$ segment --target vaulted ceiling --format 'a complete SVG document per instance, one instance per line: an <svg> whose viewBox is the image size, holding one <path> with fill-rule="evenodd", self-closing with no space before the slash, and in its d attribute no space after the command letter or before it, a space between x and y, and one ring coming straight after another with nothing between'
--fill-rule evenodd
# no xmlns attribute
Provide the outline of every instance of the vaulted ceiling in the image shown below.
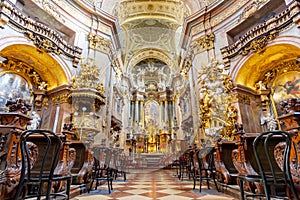
<svg viewBox="0 0 300 200"><path fill-rule="evenodd" d="M213 0L140 0L121 0L117 1L113 0L102 0L102 9L117 17L121 28L122 48L123 61L126 71L130 72L135 65L145 59L154 58L160 60L165 63L174 71L178 66L178 60L180 52L180 48L179 42L181 35L181 28L186 17L196 12Z"/></svg>

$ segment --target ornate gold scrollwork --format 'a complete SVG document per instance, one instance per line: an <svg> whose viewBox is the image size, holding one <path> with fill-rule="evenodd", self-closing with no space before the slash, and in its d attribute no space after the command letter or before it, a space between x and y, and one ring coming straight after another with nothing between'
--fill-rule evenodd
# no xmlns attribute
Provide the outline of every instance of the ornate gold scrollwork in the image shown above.
<svg viewBox="0 0 300 200"><path fill-rule="evenodd" d="M279 64L279 65L273 67L272 70L266 72L260 80L255 83L255 87L258 91L270 88L273 83L273 82L278 75L285 73L289 71L298 71L300 67L300 62L296 60L291 60L284 62Z"/></svg>
<svg viewBox="0 0 300 200"><path fill-rule="evenodd" d="M247 46L243 48L242 49L240 53L244 56L248 54L249 52L254 53L258 53L264 49L264 47L266 47L269 42L273 40L278 36L278 32L273 32L268 35L254 40Z"/></svg>
<svg viewBox="0 0 300 200"><path fill-rule="evenodd" d="M204 51L211 49L214 47L215 36L214 33L210 33L212 34L205 35L201 37L196 39L196 40L192 42L191 47L193 50L195 54L197 54Z"/></svg>
<svg viewBox="0 0 300 200"><path fill-rule="evenodd" d="M74 76L72 79L72 89L79 89L84 88L95 89L98 91L99 91L103 96L105 92L103 84L103 83L98 82L100 81L99 75L100 77L100 68L95 65L92 65L91 67L90 63L85 63L87 64L81 64L82 70L80 75L78 76Z"/></svg>
<svg viewBox="0 0 300 200"><path fill-rule="evenodd" d="M47 82L43 81L43 80L37 71L36 71L31 67L20 61L8 60L9 61L0 63L0 68L4 68L5 70L20 74L21 76L29 79L35 88L36 86L37 90L39 87L43 87L43 89L46 89L48 85Z"/></svg>
<svg viewBox="0 0 300 200"><path fill-rule="evenodd" d="M102 52L106 54L109 54L112 50L112 46L111 41L108 40L103 37L99 37L101 36L95 34L89 33L88 37L89 45L90 48L100 50L98 51Z"/></svg>

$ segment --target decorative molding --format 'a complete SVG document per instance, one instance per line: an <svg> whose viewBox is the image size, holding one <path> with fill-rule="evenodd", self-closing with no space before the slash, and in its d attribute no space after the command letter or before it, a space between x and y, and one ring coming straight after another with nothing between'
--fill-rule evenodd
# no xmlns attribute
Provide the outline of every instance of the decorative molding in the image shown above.
<svg viewBox="0 0 300 200"><path fill-rule="evenodd" d="M55 18L61 20L59 21L65 22L65 21L62 17L56 6L57 5L54 5L51 1L47 0L32 0L36 3L42 7L44 11L45 11L49 14Z"/></svg>
<svg viewBox="0 0 300 200"><path fill-rule="evenodd" d="M110 40L105 39L105 38L95 34L89 33L88 38L89 43L89 47L93 49L99 50L99 51L108 55L110 55L112 51L112 44Z"/></svg>
<svg viewBox="0 0 300 200"><path fill-rule="evenodd" d="M146 0L141 0L137 1L133 0L127 0L119 2L119 3L115 9L115 14L118 18L121 25L127 22L132 20L150 15L159 18L168 19L168 20L177 22L178 24L182 24L185 18L190 14L187 7L182 1L174 0L167 0L169 1L161 0L157 0L153 2Z"/></svg>
<svg viewBox="0 0 300 200"><path fill-rule="evenodd" d="M272 69L268 71L263 75L262 79L255 83L255 87L257 91L264 90L270 88L271 88L272 85L277 76L290 71L299 71L300 66L300 62L296 60L291 60L282 63L278 65L273 67Z"/></svg>
<svg viewBox="0 0 300 200"><path fill-rule="evenodd" d="M261 6L267 2L267 0L253 0L253 2L249 5L245 7L238 21L238 23L252 16Z"/></svg>
<svg viewBox="0 0 300 200"><path fill-rule="evenodd" d="M24 15L13 5L9 1L5 0L0 3L0 28L3 28L7 24L11 25L12 27L25 34L28 38L32 40L33 42L39 49L48 53L54 53L58 55L62 54L72 59L73 59L73 66L76 67L78 65L82 51L82 49L76 46L71 45L65 40L62 37L58 32L50 28L45 25L34 20Z"/></svg>
<svg viewBox="0 0 300 200"><path fill-rule="evenodd" d="M212 34L205 35L201 37L196 39L197 40L192 41L191 46L192 51L193 49L194 54L197 54L204 51L209 50L215 47L214 46L215 37L214 33L210 33Z"/></svg>
<svg viewBox="0 0 300 200"><path fill-rule="evenodd" d="M292 23L295 16L299 14L299 12L292 15L289 8L288 9L279 14L274 17L263 23L258 25L251 30L250 30L235 43L226 47L222 48L221 51L224 60L230 59L235 57L239 55L245 56L250 53L256 53L261 51L269 42L273 40L278 36L280 32L289 27Z"/></svg>
<svg viewBox="0 0 300 200"><path fill-rule="evenodd" d="M7 61L0 63L0 68L3 68L4 70L13 72L19 74L23 77L27 78L36 89L46 89L48 85L41 77L38 72L33 69L33 68L28 66L24 63L19 61L7 60Z"/></svg>
<svg viewBox="0 0 300 200"><path fill-rule="evenodd" d="M68 103L69 101L69 94L62 94L51 98L51 100L53 103L54 104L58 105L56 104Z"/></svg>

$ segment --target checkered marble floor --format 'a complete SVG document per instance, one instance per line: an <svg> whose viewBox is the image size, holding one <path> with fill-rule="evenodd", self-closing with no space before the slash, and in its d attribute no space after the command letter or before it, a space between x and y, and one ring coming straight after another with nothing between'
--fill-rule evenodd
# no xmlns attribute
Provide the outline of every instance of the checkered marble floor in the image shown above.
<svg viewBox="0 0 300 200"><path fill-rule="evenodd" d="M160 200L188 200L192 199L213 200L234 200L234 198L226 194L220 193L215 190L207 190L206 186L202 186L202 193L199 192L199 185L196 186L196 190L193 190L193 180L185 180L181 181L173 175L176 173L172 170L160 169L155 170L153 169L139 169L141 170L134 169L136 170L131 170L127 177L128 180L126 182L119 180L113 182L113 190L111 194L108 194L107 186L106 184L98 187L98 190L94 190L87 194L83 194L72 199L73 200L116 200L114 199L123 200L149 200L153 199Z"/></svg>

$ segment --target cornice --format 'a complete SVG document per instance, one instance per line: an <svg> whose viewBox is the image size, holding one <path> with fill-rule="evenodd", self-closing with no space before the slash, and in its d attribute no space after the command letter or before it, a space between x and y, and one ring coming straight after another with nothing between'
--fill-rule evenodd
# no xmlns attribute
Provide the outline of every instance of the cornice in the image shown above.
<svg viewBox="0 0 300 200"><path fill-rule="evenodd" d="M236 4L237 1L231 0L216 0L211 4L206 7L202 8L202 9L186 18L186 19L183 25L183 29L184 31L181 38L180 42L183 49L187 49L189 41L190 41L192 34L193 27L194 28L209 20L210 17L212 17L211 21L212 20L220 14L228 7L234 3ZM225 17L227 16L223 16L223 21ZM241 1L243 0L238 0Z"/></svg>
<svg viewBox="0 0 300 200"><path fill-rule="evenodd" d="M115 44L117 50L118 49L120 48L120 39L119 37L120 27L116 17L113 16L103 10L99 8L97 8L93 5L86 2L88 1L76 0L72 0L85 11L89 14L93 14L97 17L99 17L100 22L109 27L110 27L112 34L113 43Z"/></svg>

